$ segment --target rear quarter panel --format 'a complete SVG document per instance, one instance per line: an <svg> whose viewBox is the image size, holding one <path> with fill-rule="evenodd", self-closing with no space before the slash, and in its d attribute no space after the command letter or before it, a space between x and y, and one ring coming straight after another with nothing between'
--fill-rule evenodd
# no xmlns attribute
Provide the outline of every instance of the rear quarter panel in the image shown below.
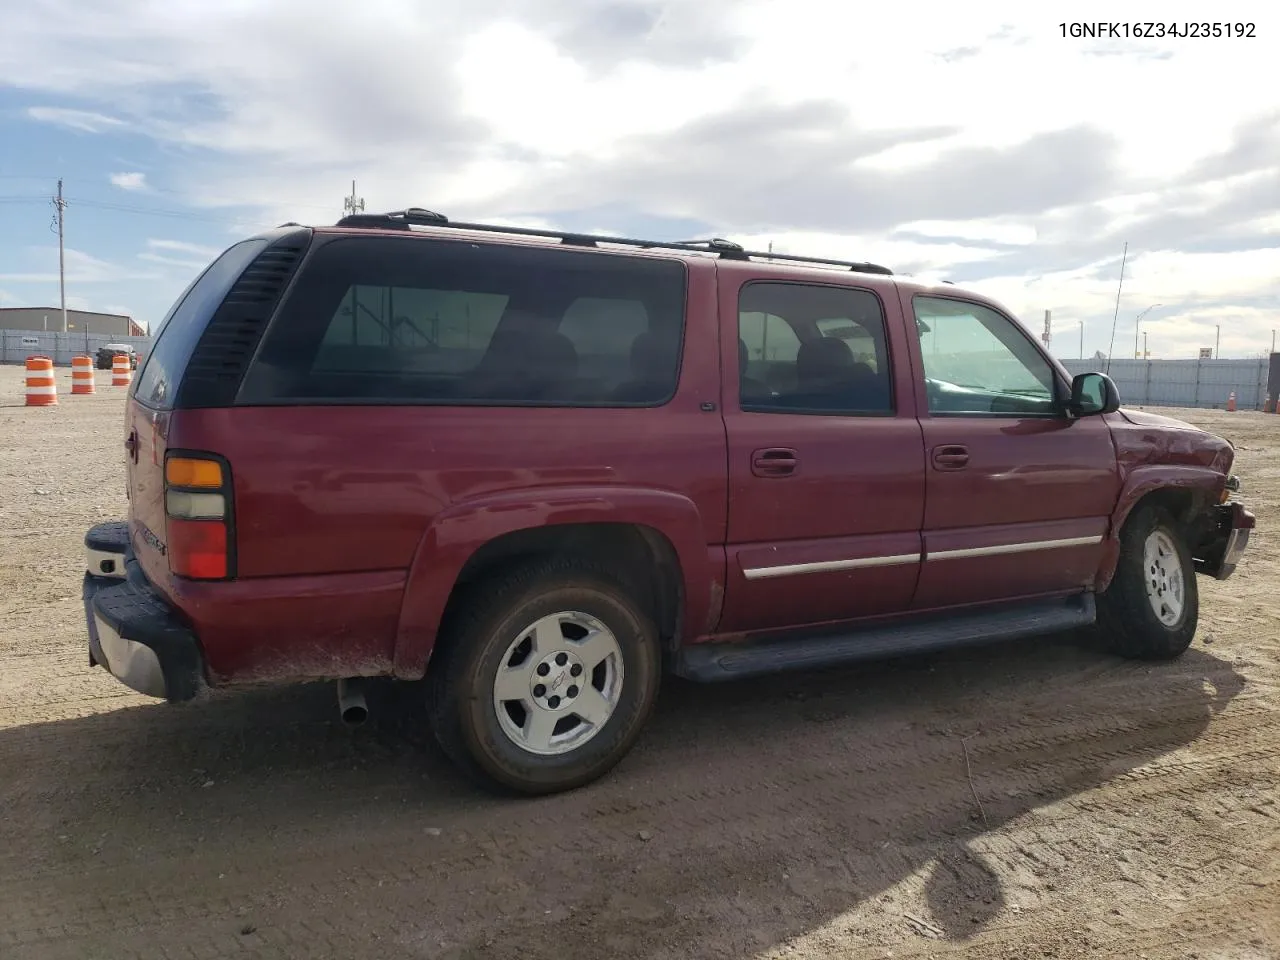
<svg viewBox="0 0 1280 960"><path fill-rule="evenodd" d="M684 359L676 394L666 406L653 408L570 408L355 405L269 406L180 411L173 416L168 444L227 456L234 473L238 580L230 584L168 583L166 589L196 623L215 675L277 679L386 673L420 674L435 638L435 626L462 565L491 537L528 526L610 520L645 524L661 532L676 547L684 573L686 627L700 635L714 619L722 586L726 507L725 435L718 409L720 383L713 262L690 263Z"/></svg>

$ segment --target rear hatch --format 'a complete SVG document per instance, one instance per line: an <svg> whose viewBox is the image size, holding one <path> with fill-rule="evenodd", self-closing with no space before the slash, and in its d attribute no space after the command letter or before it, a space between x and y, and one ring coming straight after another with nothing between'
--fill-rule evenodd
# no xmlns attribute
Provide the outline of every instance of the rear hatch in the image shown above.
<svg viewBox="0 0 1280 960"><path fill-rule="evenodd" d="M147 578L159 586L191 565L175 556L175 551L190 550L189 536L179 535L183 543L170 542L175 533L166 506L166 456L176 457L184 451L172 450L184 409L230 406L242 371L281 292L309 238L309 229L278 230L235 244L214 260L177 300L155 334L154 341L130 391L124 424L130 532L133 550ZM207 487L208 475L194 476L188 463L187 480ZM226 522L231 523L232 505L228 502ZM226 545L233 559L234 539ZM234 576L233 564L225 575ZM222 471L229 485L229 470Z"/></svg>

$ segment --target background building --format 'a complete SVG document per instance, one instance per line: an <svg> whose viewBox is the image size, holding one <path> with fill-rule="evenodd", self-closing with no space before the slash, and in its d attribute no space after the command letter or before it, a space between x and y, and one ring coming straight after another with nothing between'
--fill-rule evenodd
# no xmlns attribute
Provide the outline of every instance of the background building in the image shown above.
<svg viewBox="0 0 1280 960"><path fill-rule="evenodd" d="M68 333L83 333L126 337L147 335L145 330L129 316L68 309L67 314ZM0 330L17 331L62 332L62 317L59 307L18 307L13 308L0 308Z"/></svg>

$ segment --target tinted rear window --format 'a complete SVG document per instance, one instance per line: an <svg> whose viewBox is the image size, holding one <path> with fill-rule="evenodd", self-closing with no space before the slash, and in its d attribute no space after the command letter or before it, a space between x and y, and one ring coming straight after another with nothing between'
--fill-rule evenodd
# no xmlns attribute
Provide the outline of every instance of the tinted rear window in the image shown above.
<svg viewBox="0 0 1280 960"><path fill-rule="evenodd" d="M139 377L134 395L141 402L157 409L171 409L182 374L206 326L228 291L244 270L267 245L266 239L250 239L229 248L196 279L176 302L157 330L153 344Z"/></svg>
<svg viewBox="0 0 1280 960"><path fill-rule="evenodd" d="M314 251L272 325L240 392L240 403L352 400L457 404L558 405L656 405L671 399L676 387L684 323L685 267L677 261L423 239L369 236L336 239Z"/></svg>

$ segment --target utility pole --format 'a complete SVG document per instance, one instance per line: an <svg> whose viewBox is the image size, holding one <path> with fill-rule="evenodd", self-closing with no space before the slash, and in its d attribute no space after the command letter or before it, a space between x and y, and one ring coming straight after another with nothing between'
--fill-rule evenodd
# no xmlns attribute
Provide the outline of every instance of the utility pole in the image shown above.
<svg viewBox="0 0 1280 960"><path fill-rule="evenodd" d="M1080 344L1079 351L1079 356L1081 360L1083 360L1084 342L1084 322L1082 319L1079 323L1079 340Z"/></svg>
<svg viewBox="0 0 1280 960"><path fill-rule="evenodd" d="M343 204L344 216L362 213L365 209L364 198L356 196L356 181L352 180L352 191L350 196L345 198Z"/></svg>
<svg viewBox="0 0 1280 960"><path fill-rule="evenodd" d="M65 276L64 213L67 203L63 197L63 182L60 178L57 182L57 193L53 201L56 213L56 222L59 244L59 275L62 322L62 332L66 334L68 327L65 288Z"/></svg>
<svg viewBox="0 0 1280 960"><path fill-rule="evenodd" d="M1220 325L1215 325L1215 340L1214 359L1220 359L1220 351L1219 347L1220 341Z"/></svg>
<svg viewBox="0 0 1280 960"><path fill-rule="evenodd" d="M1143 331L1142 335L1143 349L1143 358L1149 362L1150 360L1149 356L1148 341L1147 337L1148 337L1147 331Z"/></svg>
<svg viewBox="0 0 1280 960"><path fill-rule="evenodd" d="M1051 335L1051 310L1045 309L1044 326L1041 338L1047 351L1050 347Z"/></svg>

